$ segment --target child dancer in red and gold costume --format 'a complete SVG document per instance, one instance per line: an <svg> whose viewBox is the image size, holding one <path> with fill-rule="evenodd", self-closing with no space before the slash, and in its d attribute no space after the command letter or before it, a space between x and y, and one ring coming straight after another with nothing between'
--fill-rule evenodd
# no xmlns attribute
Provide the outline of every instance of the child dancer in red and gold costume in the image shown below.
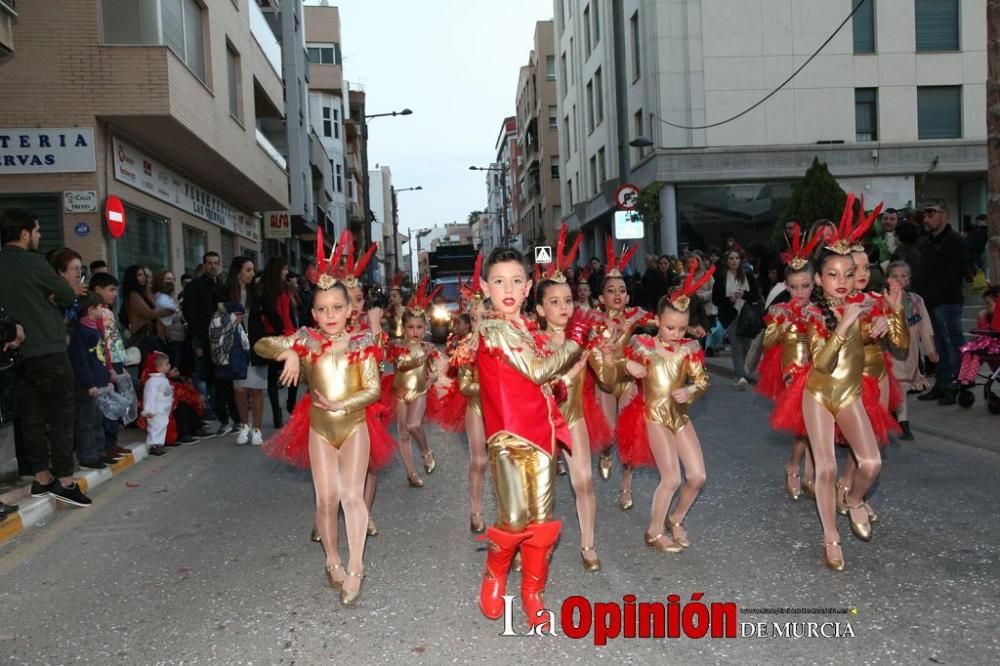
<svg viewBox="0 0 1000 666"><path fill-rule="evenodd" d="M520 546L523 562L521 598L530 625L547 626L539 611L545 608L543 594L548 573L549 557L559 536L561 523L553 519L556 446L571 447L571 438L549 384L574 365L587 339L587 325L575 316L566 326L564 347L544 357L520 312L532 286L521 254L512 248L495 248L488 258L482 288L494 310L480 322L476 361L478 370L489 463L496 490L498 518L485 534L490 543L479 599L483 615L494 620L503 614L507 575L514 555Z"/></svg>
<svg viewBox="0 0 1000 666"><path fill-rule="evenodd" d="M316 494L316 522L324 545L327 583L340 591L341 602L348 606L360 597L363 574L363 555L368 511L364 501L364 486L367 469L373 461L377 465L391 459L393 443L374 410L380 395L379 348L369 331L348 334L347 325L351 310L347 286L333 277L334 267L325 262L321 250L312 313L318 328L301 328L292 336L264 337L255 344L255 352L262 357L285 362L280 381L284 384L297 384L303 370L310 384L309 396L300 402L287 425L264 445L268 455L311 470ZM337 520L340 506L344 510L349 553L348 567L344 570L337 548Z"/></svg>
<svg viewBox="0 0 1000 666"><path fill-rule="evenodd" d="M817 233L803 247L800 226L795 223L791 247L781 257L786 266L784 280L791 301L772 305L763 320L766 326L763 341L764 354L759 366L758 392L776 402L770 418L772 428L789 432L794 436L790 458L785 469L785 493L794 500L798 500L803 490L812 497L814 473L811 456L806 456L808 444L801 408L801 394L796 394L797 399L781 400L787 389L806 373L811 363L807 333L807 320L803 309L809 304L814 285L814 274L810 261L811 255L822 238ZM800 466L805 456L805 482L801 481Z"/></svg>
<svg viewBox="0 0 1000 666"><path fill-rule="evenodd" d="M629 296L622 272L635 254L637 247L624 249L621 257L615 258L613 239L609 236L606 240L607 267L598 299L605 310L599 320L604 326L606 336L611 336L616 358L621 358L635 329L650 325L654 318L652 314L640 308L628 308ZM634 378L619 368L616 372L602 372L601 365L603 361L601 355L595 355L591 357L592 367L599 379L599 397L607 419L613 429L616 425L618 413L633 399L637 392ZM633 506L631 491L632 470L626 465L623 471L618 507L626 511ZM609 478L612 464L610 443L602 451L599 461L599 472L604 481Z"/></svg>
<svg viewBox="0 0 1000 666"><path fill-rule="evenodd" d="M390 342L387 358L395 366L394 373L386 376L385 382L397 400L396 409L401 457L407 472L408 482L411 487L418 488L424 485L414 466L410 440L415 440L421 452L424 468L428 475L434 472L436 465L422 426L425 413L428 409L428 400L436 400L431 388L435 375L435 365L440 355L434 345L424 341L427 329L426 309L432 301L434 294L427 294L427 279L424 277L403 314L404 339Z"/></svg>
<svg viewBox="0 0 1000 666"><path fill-rule="evenodd" d="M715 267L711 267L699 280L694 281L696 264L692 262L685 284L660 299L656 314L657 336L635 335L625 351L625 359L616 359L609 353L604 367L615 365L641 381L642 388L638 395L622 412L618 430L619 453L626 466L655 465L660 473L660 481L653 495L649 527L644 536L646 544L660 552L675 553L691 545L683 523L706 480L705 466L700 444L687 408L708 389L709 381L704 365L704 353L698 341L684 337L688 326L691 297L711 278ZM668 513L674 495L680 486L680 492L672 514ZM670 539L662 533L664 524L672 531ZM680 483L680 465L684 468L685 484Z"/></svg>
<svg viewBox="0 0 1000 666"><path fill-rule="evenodd" d="M816 501L824 533L822 545L825 566L839 572L845 567L836 521L836 501L834 485L836 470L834 447L837 430L844 436L857 462L852 488L846 494L852 530L859 539L866 541L871 538L871 526L864 505L865 496L877 479L881 468L877 439L862 399L862 385L865 363L863 331L873 325L871 312L875 301L867 294L854 294L855 268L850 249L856 238L852 237L853 196L849 196L837 236L821 251L814 264L817 286L812 296L814 303L806 309L812 366L803 378L788 390L802 390L801 406L816 470Z"/></svg>
<svg viewBox="0 0 1000 666"><path fill-rule="evenodd" d="M403 336L403 316L405 308L402 290L402 282L405 275L401 272L395 275L390 282L388 296L388 303L384 314L386 323L384 327L391 339L401 339Z"/></svg>
<svg viewBox="0 0 1000 666"><path fill-rule="evenodd" d="M600 571L601 563L594 546L594 535L596 519L596 500L592 476L591 455L592 447L599 451L611 441L611 431L596 397L595 383L587 369L587 360L584 356L562 378L558 406L567 424L572 440L572 451L569 457L569 474L576 499L576 505L581 534L581 557L584 568L589 571ZM569 253L564 255L568 227L563 223L559 237L555 260L541 277L536 288L536 310L545 323L545 332L538 335L538 346L544 354L554 353L566 344L565 328L575 310L572 291L563 272L572 265L583 236L578 236ZM601 353L596 350L586 355Z"/></svg>

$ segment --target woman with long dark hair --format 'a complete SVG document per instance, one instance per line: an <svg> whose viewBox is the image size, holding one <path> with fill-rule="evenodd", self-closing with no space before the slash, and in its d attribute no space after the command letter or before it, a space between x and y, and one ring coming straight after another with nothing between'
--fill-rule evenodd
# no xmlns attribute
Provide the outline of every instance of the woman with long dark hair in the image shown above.
<svg viewBox="0 0 1000 666"><path fill-rule="evenodd" d="M140 265L133 265L126 268L121 291L121 307L119 313L119 320L129 333L128 345L138 347L144 357L153 350L162 351L162 343L157 334L156 323L159 318L169 316L176 313L166 308L156 308L149 287L146 269Z"/></svg>
<svg viewBox="0 0 1000 666"><path fill-rule="evenodd" d="M736 379L734 385L744 391L749 383L745 368L745 359L751 343L751 338L739 335L738 326L740 312L745 305L759 301L757 282L752 274L744 272L740 253L735 250L729 250L724 253L720 266L721 276L715 280L712 295L712 302L717 306L719 319L724 327L732 349L732 360Z"/></svg>
<svg viewBox="0 0 1000 666"><path fill-rule="evenodd" d="M288 267L287 262L284 258L275 256L269 259L263 271L260 283L260 303L263 315L262 325L266 336L290 336L296 331L292 318L292 294L287 283ZM272 361L267 364L267 391L276 430L283 426L280 399L280 390L279 379L283 366L282 362Z"/></svg>
<svg viewBox="0 0 1000 666"><path fill-rule="evenodd" d="M233 259L219 300L228 311L244 311L237 324L244 330L249 340L251 350L256 341L264 336L263 319L258 292L254 284L255 268L253 260L243 255ZM235 378L232 382L236 407L240 420L236 443L240 445L251 444L259 447L263 442L261 430L263 407L263 392L267 387L267 359L261 357L251 351L249 364L244 378ZM238 339L234 344L241 344ZM252 423L249 417L252 412Z"/></svg>

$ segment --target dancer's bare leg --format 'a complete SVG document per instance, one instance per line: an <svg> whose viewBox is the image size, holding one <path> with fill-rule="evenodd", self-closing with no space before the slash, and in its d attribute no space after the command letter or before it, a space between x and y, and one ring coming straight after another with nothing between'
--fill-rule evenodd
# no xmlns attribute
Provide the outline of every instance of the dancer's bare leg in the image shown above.
<svg viewBox="0 0 1000 666"><path fill-rule="evenodd" d="M690 422L674 435L674 439L677 455L684 471L684 481L680 488L677 501L672 512L668 516L674 540L678 542L688 542L687 535L683 523L687 514L697 498L706 480L706 471L701 447L693 423Z"/></svg>
<svg viewBox="0 0 1000 666"><path fill-rule="evenodd" d="M396 408L400 455L408 476L412 479L418 477L414 465L411 446L411 437L407 426L408 420L408 404L399 398Z"/></svg>
<svg viewBox="0 0 1000 666"><path fill-rule="evenodd" d="M487 458L484 426L482 417L472 409L467 409L465 417L466 429L469 445L470 460L468 476L468 483L471 509L471 513L481 518L483 510L482 501L483 490L487 465Z"/></svg>
<svg viewBox="0 0 1000 666"><path fill-rule="evenodd" d="M624 464L620 490L623 497L627 492L631 500L631 486L633 474L633 467ZM615 406L618 414L637 395L637 390L635 384L631 384L620 397ZM611 422L613 427L615 422Z"/></svg>
<svg viewBox="0 0 1000 666"><path fill-rule="evenodd" d="M865 497L879 476L881 468L881 459L878 444L868 416L858 400L841 410L836 420L849 444L857 462L857 466L851 487L847 494L846 501L853 522L868 524L869 518L863 504Z"/></svg>
<svg viewBox="0 0 1000 666"><path fill-rule="evenodd" d="M836 522L835 491L834 486L837 468L834 447L834 416L810 394L805 392L803 399L803 414L806 425L815 468L815 484L816 502L822 526L824 544L839 544L840 540ZM826 554L830 560L843 560L842 550L839 545L826 546ZM854 403L860 405L860 399Z"/></svg>
<svg viewBox="0 0 1000 666"><path fill-rule="evenodd" d="M345 529L348 541L349 555L347 570L360 575L363 571L363 558L368 520L368 511L364 501L364 485L370 453L370 443L367 428L363 426L355 430L343 444L339 452L340 458L339 463L341 498L345 519ZM347 576L342 586L345 592L356 592L361 584L361 578L357 576Z"/></svg>
<svg viewBox="0 0 1000 666"><path fill-rule="evenodd" d="M673 496L680 484L680 470L675 435L666 427L658 423L647 421L646 424L651 452L660 476L660 480L653 494L648 532L650 536L661 534ZM662 535L660 541L668 545L673 545L672 539Z"/></svg>
<svg viewBox="0 0 1000 666"><path fill-rule="evenodd" d="M411 438L415 440L421 452L422 456L426 456L431 453L426 436L422 429L422 425L427 404L427 396L425 395L412 401L407 407L407 419L406 424L407 430Z"/></svg>
<svg viewBox="0 0 1000 666"><path fill-rule="evenodd" d="M586 422L580 419L570 430L573 448L571 455L566 455L568 470L576 501L576 506L581 534L581 546L585 560L594 561L598 559L594 546L594 535L596 519L596 502L591 465L590 445Z"/></svg>
<svg viewBox="0 0 1000 666"><path fill-rule="evenodd" d="M366 507L371 510L376 493L378 484L378 474L370 469L367 472L365 481L364 496Z"/></svg>
<svg viewBox="0 0 1000 666"><path fill-rule="evenodd" d="M346 575L342 567L338 549L338 516L341 497L340 470L340 452L317 433L310 429L309 434L309 449L313 482L316 500L316 523L326 555L326 564L334 581L342 583Z"/></svg>

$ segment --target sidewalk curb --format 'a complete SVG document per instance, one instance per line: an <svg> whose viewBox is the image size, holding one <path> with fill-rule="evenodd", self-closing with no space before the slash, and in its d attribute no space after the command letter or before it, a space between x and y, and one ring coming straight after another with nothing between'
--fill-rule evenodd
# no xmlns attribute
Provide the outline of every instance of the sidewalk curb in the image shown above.
<svg viewBox="0 0 1000 666"><path fill-rule="evenodd" d="M20 510L0 522L0 544L28 528L44 522L60 510L60 503L49 496L37 498L29 496L19 503ZM147 443L141 442L123 446L132 452L125 456L116 464L101 470L82 469L74 474L74 478L84 493L88 492L149 457Z"/></svg>

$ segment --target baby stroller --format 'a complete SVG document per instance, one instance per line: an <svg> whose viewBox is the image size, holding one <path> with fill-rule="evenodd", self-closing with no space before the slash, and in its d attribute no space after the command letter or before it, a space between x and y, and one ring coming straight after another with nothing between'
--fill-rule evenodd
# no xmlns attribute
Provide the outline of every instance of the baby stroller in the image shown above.
<svg viewBox="0 0 1000 666"><path fill-rule="evenodd" d="M971 408L976 400L974 390L979 384L978 380L982 380L983 397L991 414L1000 414L1000 332L989 330L972 330L973 339L961 347L962 361L958 379L960 390L957 400L962 408ZM980 372L983 364L987 364L988 370Z"/></svg>

